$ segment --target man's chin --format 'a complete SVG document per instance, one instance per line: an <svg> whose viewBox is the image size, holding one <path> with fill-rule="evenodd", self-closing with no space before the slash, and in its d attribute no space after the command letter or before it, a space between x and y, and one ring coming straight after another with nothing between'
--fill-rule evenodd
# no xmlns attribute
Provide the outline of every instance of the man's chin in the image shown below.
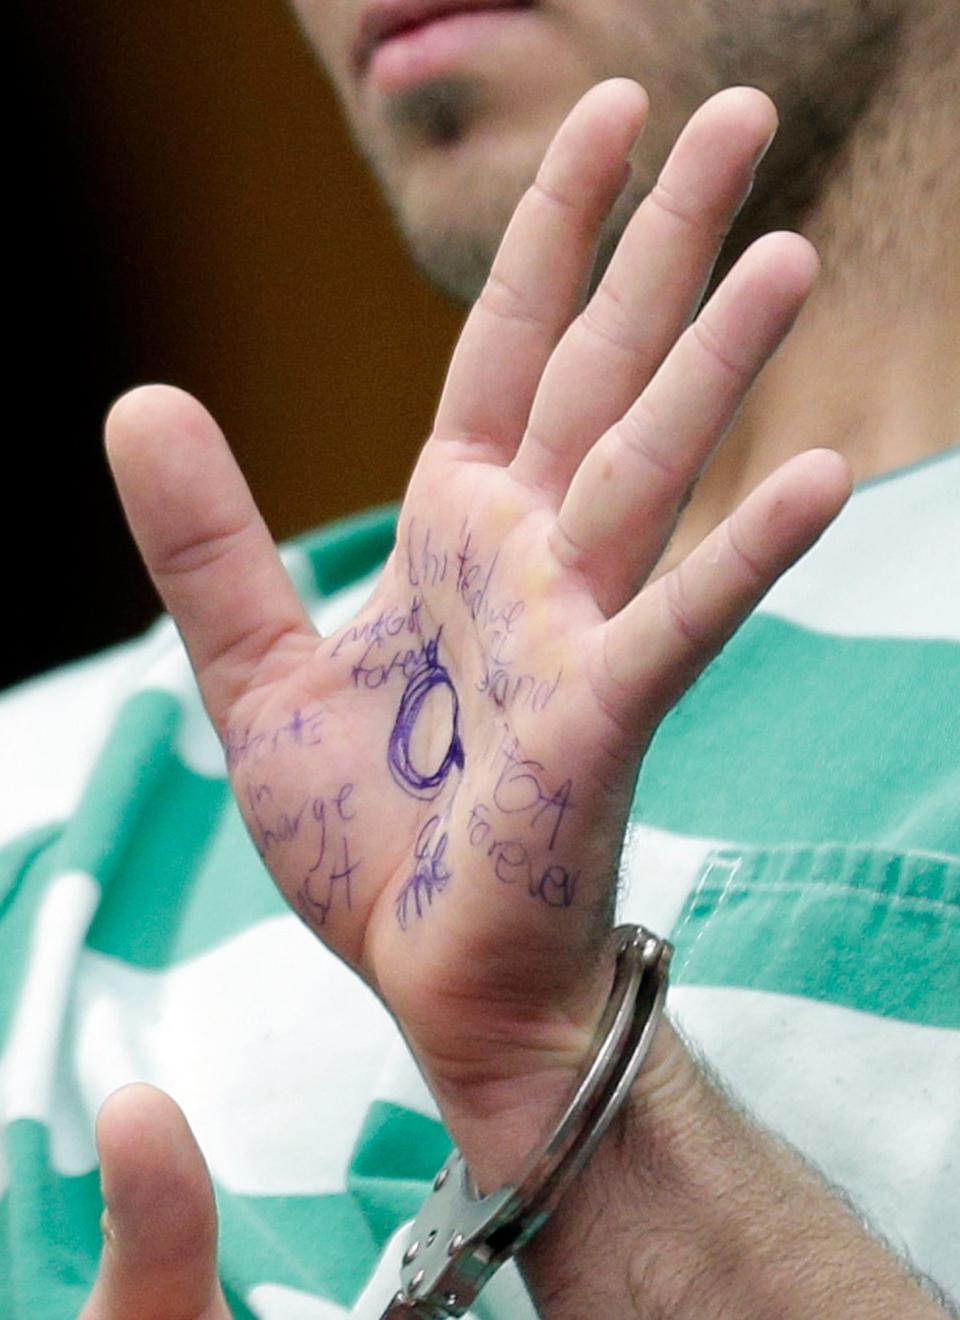
<svg viewBox="0 0 960 1320"><path fill-rule="evenodd" d="M504 162L475 160L443 158L438 155L418 163L396 191L387 186L385 192L395 224L416 269L432 286L454 301L468 306L476 299L483 287L513 209L535 173L535 162L529 178L514 179L504 168L500 178L495 177Z"/></svg>
<svg viewBox="0 0 960 1320"><path fill-rule="evenodd" d="M438 291L455 302L468 307L479 295L489 272L499 241L499 234L495 239L465 232L452 232L448 229L441 236L435 233L405 234L405 240L413 263L420 274Z"/></svg>
<svg viewBox="0 0 960 1320"><path fill-rule="evenodd" d="M476 79L437 79L385 100L376 137L359 145L378 180L415 267L431 285L458 303L469 304L479 295L512 212L534 177L562 109L531 115L519 104L508 115L506 106L485 99L485 83Z"/></svg>

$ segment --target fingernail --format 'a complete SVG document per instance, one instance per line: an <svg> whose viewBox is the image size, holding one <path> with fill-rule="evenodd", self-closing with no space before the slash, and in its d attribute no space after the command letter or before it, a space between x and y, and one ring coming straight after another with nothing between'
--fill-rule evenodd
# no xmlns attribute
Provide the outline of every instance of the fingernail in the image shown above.
<svg viewBox="0 0 960 1320"><path fill-rule="evenodd" d="M771 146L776 136L780 124L776 124L768 137L758 150L753 159L752 166L754 171L758 168Z"/></svg>

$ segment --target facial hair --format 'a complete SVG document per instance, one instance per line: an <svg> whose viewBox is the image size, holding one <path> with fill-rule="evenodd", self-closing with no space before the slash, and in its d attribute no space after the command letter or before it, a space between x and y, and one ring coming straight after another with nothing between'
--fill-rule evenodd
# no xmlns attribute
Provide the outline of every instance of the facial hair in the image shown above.
<svg viewBox="0 0 960 1320"><path fill-rule="evenodd" d="M386 117L388 125L400 138L411 137L421 144L438 147L451 146L461 141L469 130L476 115L478 96L476 88L464 79L447 78L434 80L397 93L390 97L386 104Z"/></svg>

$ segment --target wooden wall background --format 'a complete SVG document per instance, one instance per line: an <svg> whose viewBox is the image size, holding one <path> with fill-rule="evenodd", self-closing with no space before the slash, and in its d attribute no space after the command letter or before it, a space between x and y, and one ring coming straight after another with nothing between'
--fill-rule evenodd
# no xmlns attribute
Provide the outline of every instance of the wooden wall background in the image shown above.
<svg viewBox="0 0 960 1320"><path fill-rule="evenodd" d="M9 623L0 663L3 685L138 631L158 609L123 526L101 452L101 420L112 398L134 383L165 379L195 392L220 420L276 537L282 538L342 513L398 497L430 420L463 312L426 285L409 264L382 202L354 153L332 94L281 0L15 0L10 50L14 99L10 133L14 236L9 252L14 352L10 364L6 514L2 531Z"/></svg>

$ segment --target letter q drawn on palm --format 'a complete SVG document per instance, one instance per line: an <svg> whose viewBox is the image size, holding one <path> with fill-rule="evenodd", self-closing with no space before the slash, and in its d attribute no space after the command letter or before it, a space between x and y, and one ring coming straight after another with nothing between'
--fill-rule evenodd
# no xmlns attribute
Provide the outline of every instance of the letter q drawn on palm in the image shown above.
<svg viewBox="0 0 960 1320"><path fill-rule="evenodd" d="M462 770L464 766L464 751L459 732L459 702L448 672L438 659L439 634L424 645L422 661L408 680L389 739L387 760L392 776L399 786L411 795L424 800L435 799L453 767ZM450 697L451 731L446 751L438 766L432 770L419 769L414 763L412 745L416 726L431 693L439 687L447 688Z"/></svg>

